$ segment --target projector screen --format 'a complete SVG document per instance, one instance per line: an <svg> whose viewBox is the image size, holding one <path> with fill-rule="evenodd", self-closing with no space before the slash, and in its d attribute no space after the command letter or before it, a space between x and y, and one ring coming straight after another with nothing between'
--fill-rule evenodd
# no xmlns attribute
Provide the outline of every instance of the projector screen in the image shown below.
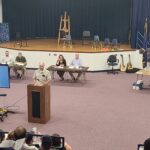
<svg viewBox="0 0 150 150"><path fill-rule="evenodd" d="M0 88L10 88L10 82L9 73L9 69L8 65L2 64L0 64Z"/></svg>

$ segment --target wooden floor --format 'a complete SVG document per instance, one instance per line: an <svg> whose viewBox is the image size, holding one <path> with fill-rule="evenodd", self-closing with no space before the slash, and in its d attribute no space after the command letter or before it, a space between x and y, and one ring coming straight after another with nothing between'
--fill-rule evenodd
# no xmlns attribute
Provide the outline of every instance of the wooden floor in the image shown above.
<svg viewBox="0 0 150 150"><path fill-rule="evenodd" d="M64 44L62 42L59 46L57 43L57 39L33 39L31 40L27 40L27 47L25 41L22 41L22 45L20 48L20 45L14 42L15 41L5 43L1 43L0 46L1 47L11 49L23 50L30 51L41 51L60 52L74 52L93 53L98 52L111 51L115 51L111 48L105 48L101 47L97 48L93 48L93 46L92 42L82 45L82 41L77 41L79 40L73 41L72 47L67 47L62 45ZM131 49L130 45L126 44L121 44L117 50L114 50L116 51L125 50L125 51L130 50L134 50L132 49Z"/></svg>

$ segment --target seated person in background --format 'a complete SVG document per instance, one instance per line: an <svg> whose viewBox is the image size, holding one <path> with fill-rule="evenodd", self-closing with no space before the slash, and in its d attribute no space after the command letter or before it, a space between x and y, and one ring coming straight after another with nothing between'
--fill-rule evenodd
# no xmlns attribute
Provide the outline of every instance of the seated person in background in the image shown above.
<svg viewBox="0 0 150 150"><path fill-rule="evenodd" d="M50 136L48 135L44 135L41 140L41 150L50 150L52 144L52 140Z"/></svg>
<svg viewBox="0 0 150 150"><path fill-rule="evenodd" d="M27 133L25 139L25 144L23 144L27 146L25 147L29 147L29 148L34 150L38 150L38 148L36 148L33 144L33 134L31 133Z"/></svg>
<svg viewBox="0 0 150 150"><path fill-rule="evenodd" d="M23 126L19 126L15 128L17 129L14 130L14 136L16 141L15 142L14 149L19 149L17 150L22 149L23 146L25 142L26 130Z"/></svg>
<svg viewBox="0 0 150 150"><path fill-rule="evenodd" d="M39 63L39 69L35 71L33 77L34 81L34 85L37 86L42 86L50 83L51 75L50 77L50 72L49 71L45 69L45 65L43 61L42 63Z"/></svg>
<svg viewBox="0 0 150 150"><path fill-rule="evenodd" d="M5 55L2 59L1 63L4 64L9 64L7 65L11 68L12 67L14 62L12 58L9 53L9 51L5 51Z"/></svg>
<svg viewBox="0 0 150 150"><path fill-rule="evenodd" d="M15 141L14 131L13 131L9 133L8 132L7 140L11 140Z"/></svg>
<svg viewBox="0 0 150 150"><path fill-rule="evenodd" d="M14 147L15 143L15 139L14 132L13 130L12 132L8 133L6 140L2 141L2 144L1 142L0 147L6 147L4 148L10 147Z"/></svg>
<svg viewBox="0 0 150 150"><path fill-rule="evenodd" d="M10 69L13 67L14 63L14 62L12 58L9 53L9 51L5 51L5 55L2 59L1 63L3 64L7 64L9 67L9 77L10 75Z"/></svg>
<svg viewBox="0 0 150 150"><path fill-rule="evenodd" d="M20 126L18 127L14 130L15 140L16 138L16 140L14 148L16 150L38 150L35 146L31 146L25 143L26 133L27 133L25 128L21 126Z"/></svg>
<svg viewBox="0 0 150 150"><path fill-rule="evenodd" d="M52 135L52 143L53 147L60 147L61 146L61 142L60 139L56 138L59 137L60 137L60 135L56 133ZM64 148L61 149L63 150L72 150L71 146L65 142L64 144ZM55 148L50 148L53 150L55 150Z"/></svg>
<svg viewBox="0 0 150 150"><path fill-rule="evenodd" d="M82 66L82 62L80 58L79 59L79 54L75 54L75 58L71 61L70 65L74 67L74 68L78 68ZM72 72L69 72L70 75L73 80L78 80L81 75L81 71L80 74L79 72L76 78L74 76Z"/></svg>
<svg viewBox="0 0 150 150"><path fill-rule="evenodd" d="M17 127L11 134L13 135L8 135L9 138L3 141L0 145L0 147L8 147L6 148L11 147L12 147L16 150L22 150L25 140L26 133L26 129L24 127L21 126ZM13 139L8 139L11 137Z"/></svg>
<svg viewBox="0 0 150 150"><path fill-rule="evenodd" d="M66 65L66 61L64 57L62 56L64 55L59 55L58 60L57 58L56 66L58 66L65 67ZM57 73L62 80L64 80L63 74L64 76L64 71L57 71Z"/></svg>
<svg viewBox="0 0 150 150"><path fill-rule="evenodd" d="M25 71L27 63L26 58L21 54L23 53L19 52L17 58L16 56L15 62L14 69L13 69L17 78L22 78L22 76L24 76ZM21 71L21 73L18 72Z"/></svg>

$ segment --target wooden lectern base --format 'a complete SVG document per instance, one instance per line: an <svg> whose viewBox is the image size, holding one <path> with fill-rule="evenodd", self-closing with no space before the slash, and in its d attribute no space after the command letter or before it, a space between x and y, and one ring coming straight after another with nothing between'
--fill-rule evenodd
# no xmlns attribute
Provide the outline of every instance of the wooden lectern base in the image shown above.
<svg viewBox="0 0 150 150"><path fill-rule="evenodd" d="M43 124L49 121L50 119L50 87L49 85L39 86L35 86L32 84L28 84L30 85L27 85L28 104L28 120L29 122L38 123L43 123Z"/></svg>

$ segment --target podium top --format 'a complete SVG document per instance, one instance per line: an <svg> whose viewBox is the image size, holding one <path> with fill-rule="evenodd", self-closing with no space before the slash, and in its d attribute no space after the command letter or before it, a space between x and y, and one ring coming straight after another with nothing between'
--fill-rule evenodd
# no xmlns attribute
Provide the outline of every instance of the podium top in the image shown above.
<svg viewBox="0 0 150 150"><path fill-rule="evenodd" d="M27 87L41 87L41 88L45 87L49 87L51 85L49 84L45 84L40 86L36 86L33 84L28 84Z"/></svg>

